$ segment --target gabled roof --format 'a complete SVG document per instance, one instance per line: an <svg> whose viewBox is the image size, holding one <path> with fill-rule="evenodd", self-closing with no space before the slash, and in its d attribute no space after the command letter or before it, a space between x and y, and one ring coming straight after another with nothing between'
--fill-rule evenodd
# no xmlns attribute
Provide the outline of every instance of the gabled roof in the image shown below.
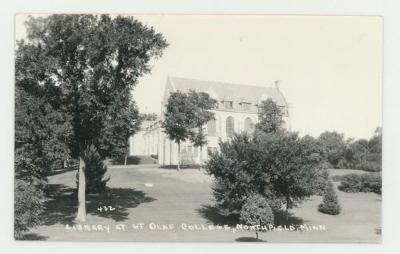
<svg viewBox="0 0 400 254"><path fill-rule="evenodd" d="M278 105L283 106L287 106L285 99L283 95L278 88L272 87L264 87L247 85L235 84L223 82L212 81L208 81L192 79L176 77L170 77L171 82L172 82L175 89L183 92L187 92L190 90L194 90L198 92L207 92L211 90L215 92L218 97L218 101L232 101L236 104L243 102L247 102L255 105L259 103L262 96L265 95L274 100Z"/></svg>

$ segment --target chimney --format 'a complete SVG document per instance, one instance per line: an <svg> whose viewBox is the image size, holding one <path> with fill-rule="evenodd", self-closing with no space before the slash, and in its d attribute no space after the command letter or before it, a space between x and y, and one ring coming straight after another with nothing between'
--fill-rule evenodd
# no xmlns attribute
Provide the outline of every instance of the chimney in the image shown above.
<svg viewBox="0 0 400 254"><path fill-rule="evenodd" d="M278 91L279 89L279 88L281 81L279 80L277 80L273 83L275 84L275 87Z"/></svg>

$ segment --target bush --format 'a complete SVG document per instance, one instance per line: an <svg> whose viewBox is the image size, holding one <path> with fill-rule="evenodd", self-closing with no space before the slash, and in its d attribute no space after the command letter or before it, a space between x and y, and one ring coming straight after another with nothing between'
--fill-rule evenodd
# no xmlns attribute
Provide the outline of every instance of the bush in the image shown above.
<svg viewBox="0 0 400 254"><path fill-rule="evenodd" d="M318 206L318 210L322 213L333 215L336 215L340 213L341 209L340 204L339 206L338 198L336 194L333 186L333 182L329 181L327 189L323 197L323 202Z"/></svg>
<svg viewBox="0 0 400 254"><path fill-rule="evenodd" d="M240 213L240 220L245 224L251 226L266 226L272 224L274 221L274 216L273 212L268 203L265 197L264 197L259 194L254 194L249 197L244 204ZM258 230L256 230L256 236L258 240Z"/></svg>
<svg viewBox="0 0 400 254"><path fill-rule="evenodd" d="M377 161L371 160L367 160L369 161L362 162L356 165L355 168L371 172L377 172L381 171L381 163ZM372 156L371 154L370 156Z"/></svg>
<svg viewBox="0 0 400 254"><path fill-rule="evenodd" d="M314 194L314 186L321 164L321 156L315 142L309 139L299 138L297 133L283 132L266 134L260 133L252 138L246 134L235 135L230 141L220 143L220 151L211 154L206 166L209 173L215 177L215 183L213 187L214 196L220 213L226 215L240 214L243 205L251 194L259 194L265 197L271 208L275 211L282 208L282 204L286 204L286 209L290 209L297 203Z"/></svg>
<svg viewBox="0 0 400 254"><path fill-rule="evenodd" d="M25 181L16 179L15 183L14 214L14 233L15 239L22 239L23 233L29 231L30 228L39 225L40 221L40 215L43 210L42 201L43 203L43 192L33 185Z"/></svg>
<svg viewBox="0 0 400 254"><path fill-rule="evenodd" d="M344 175L338 188L342 191L350 193L365 192L373 192L381 195L382 183L381 175L376 173L354 174L355 173L352 174Z"/></svg>
<svg viewBox="0 0 400 254"><path fill-rule="evenodd" d="M255 178L255 174L261 176L262 166L258 157L259 153L249 137L245 135L239 135L234 137L231 141L220 143L220 152L216 152L211 154L206 166L208 172L215 177L215 182L213 186L213 193L220 213L224 215L228 215L232 214L239 215L242 207L250 193L256 193L260 190L263 190L265 184L263 180L267 176Z"/></svg>

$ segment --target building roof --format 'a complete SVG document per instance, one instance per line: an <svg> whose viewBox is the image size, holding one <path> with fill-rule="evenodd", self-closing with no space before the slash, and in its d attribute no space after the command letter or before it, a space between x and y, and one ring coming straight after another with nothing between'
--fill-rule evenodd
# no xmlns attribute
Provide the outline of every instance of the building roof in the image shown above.
<svg viewBox="0 0 400 254"><path fill-rule="evenodd" d="M190 90L194 90L198 92L207 92L214 91L219 101L233 101L235 105L244 102L250 103L254 105L259 103L262 97L266 96L274 100L278 105L283 106L287 106L285 99L279 88L275 87L266 87L246 85L227 83L226 82L208 81L184 78L176 77L170 77L170 81L171 80L175 89L183 92L187 92Z"/></svg>

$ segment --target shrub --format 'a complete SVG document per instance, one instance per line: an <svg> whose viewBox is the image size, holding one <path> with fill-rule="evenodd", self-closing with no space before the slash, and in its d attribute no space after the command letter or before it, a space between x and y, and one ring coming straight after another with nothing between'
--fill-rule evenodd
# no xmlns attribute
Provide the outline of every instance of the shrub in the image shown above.
<svg viewBox="0 0 400 254"><path fill-rule="evenodd" d="M206 166L208 172L215 177L215 182L213 186L213 191L217 207L222 215L239 215L242 207L248 197L253 193L257 193L261 194L265 189L265 180L268 176L263 171L262 156L256 146L248 135L235 135L231 141L220 143L220 152L216 152L211 154Z"/></svg>
<svg viewBox="0 0 400 254"><path fill-rule="evenodd" d="M273 223L274 219L274 215L272 210L269 205L265 197L264 197L259 194L254 194L249 197L244 204L240 213L240 220L245 224L251 226L266 226ZM256 227L256 238L258 239L258 230Z"/></svg>
<svg viewBox="0 0 400 254"><path fill-rule="evenodd" d="M104 191L106 187L106 183L109 181L110 177L103 179L105 174L107 170L107 166L103 162L101 158L99 153L94 145L90 145L84 152L84 159L85 165L84 170L86 178L86 193L100 193ZM78 180L78 178L78 171L77 176Z"/></svg>
<svg viewBox="0 0 400 254"><path fill-rule="evenodd" d="M373 192L381 195L382 183L381 175L377 173L353 174L355 173L352 174L344 175L338 188L342 191L350 193L365 192Z"/></svg>
<svg viewBox="0 0 400 254"><path fill-rule="evenodd" d="M381 163L375 160L373 160L372 159L360 163L355 166L356 169L359 169L371 172L377 172L381 171ZM372 155L368 155L372 157L374 156Z"/></svg>
<svg viewBox="0 0 400 254"><path fill-rule="evenodd" d="M43 192L33 185L25 181L16 179L15 183L14 214L14 233L15 239L22 239L23 233L28 231L32 227L37 226L40 222L40 215L43 210L42 201L43 203Z"/></svg>
<svg viewBox="0 0 400 254"><path fill-rule="evenodd" d="M265 197L271 208L275 211L282 208L282 204L286 204L286 209L290 209L297 203L314 194L313 186L316 181L320 167L321 159L319 148L312 140L298 137L296 133L285 132L265 134L261 132L252 138L246 134L235 135L230 141L220 143L220 151L211 154L206 167L209 173L215 177L215 182L213 189L215 199L221 214L230 215L234 214L239 215L243 205L249 196L256 193Z"/></svg>
<svg viewBox="0 0 400 254"><path fill-rule="evenodd" d="M381 174L371 173L370 174L366 174L362 175L362 181L363 183L362 192L373 192L377 194L381 194L382 187L382 183Z"/></svg>
<svg viewBox="0 0 400 254"><path fill-rule="evenodd" d="M340 213L341 209L340 204L339 206L338 198L336 194L333 186L333 182L329 181L327 189L323 197L323 200L321 204L319 204L318 209L321 213L329 214L332 215L336 215Z"/></svg>
<svg viewBox="0 0 400 254"><path fill-rule="evenodd" d="M339 190L346 192L361 192L362 186L362 181L361 174L358 174L352 173L350 174L349 174L342 176L341 182L338 188L339 188Z"/></svg>

